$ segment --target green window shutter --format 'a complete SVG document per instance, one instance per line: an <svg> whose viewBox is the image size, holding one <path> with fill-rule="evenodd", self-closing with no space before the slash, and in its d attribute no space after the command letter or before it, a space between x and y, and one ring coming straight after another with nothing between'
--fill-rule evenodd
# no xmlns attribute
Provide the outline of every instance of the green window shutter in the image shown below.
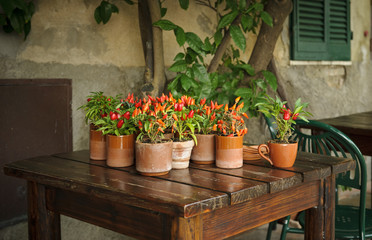
<svg viewBox="0 0 372 240"><path fill-rule="evenodd" d="M350 33L351 35L350 28L350 5L349 0L345 1L334 0L330 0L330 4L329 7L330 11L329 20L329 42L328 46L329 50L329 60L350 60L350 42L351 38Z"/></svg>
<svg viewBox="0 0 372 240"><path fill-rule="evenodd" d="M293 2L294 3L294 7L292 15L292 52L292 59L301 60L318 60L322 58L326 57L327 53L326 45L325 12L325 1L318 1L298 0Z"/></svg>
<svg viewBox="0 0 372 240"><path fill-rule="evenodd" d="M291 60L350 60L350 9L349 0L315 0L311 1L305 0L293 0L294 8L291 17Z"/></svg>

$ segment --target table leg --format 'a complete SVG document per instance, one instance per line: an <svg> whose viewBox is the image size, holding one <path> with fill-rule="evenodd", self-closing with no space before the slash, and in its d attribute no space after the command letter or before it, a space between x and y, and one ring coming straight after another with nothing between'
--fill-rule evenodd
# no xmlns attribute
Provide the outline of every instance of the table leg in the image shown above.
<svg viewBox="0 0 372 240"><path fill-rule="evenodd" d="M171 221L171 239L178 240L199 240L203 239L203 229L202 218L200 215L193 217L185 219L185 218L174 217Z"/></svg>
<svg viewBox="0 0 372 240"><path fill-rule="evenodd" d="M336 187L335 175L332 175L323 180L322 181L320 192L321 196L319 205L306 211L306 222L305 239L308 240L319 240L317 239L334 240L335 238L335 185Z"/></svg>
<svg viewBox="0 0 372 240"><path fill-rule="evenodd" d="M40 240L45 239L61 239L60 228L60 215L51 211L47 209L46 205L47 199L46 189L45 186L31 181L28 181L28 223L29 239L36 239Z"/></svg>

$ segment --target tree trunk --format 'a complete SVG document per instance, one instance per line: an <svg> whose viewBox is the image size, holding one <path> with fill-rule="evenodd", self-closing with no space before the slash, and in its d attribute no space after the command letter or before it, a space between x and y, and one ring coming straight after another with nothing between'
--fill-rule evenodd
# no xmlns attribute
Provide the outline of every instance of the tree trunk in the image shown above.
<svg viewBox="0 0 372 240"><path fill-rule="evenodd" d="M141 88L142 93L146 95L148 94L152 96L160 96L164 89L166 81L165 76L164 66L163 47L163 42L162 31L159 27L155 27L151 24L161 19L161 15L160 8L158 1L148 0L139 0L138 6L139 10L139 19L141 32L142 42L145 58L146 64L145 75L144 73L145 84Z"/></svg>
<svg viewBox="0 0 372 240"><path fill-rule="evenodd" d="M263 22L256 42L249 61L249 64L255 69L256 73L261 71L266 70L269 63L273 56L273 52L279 35L282 31L284 21L288 16L292 10L292 0L269 0L265 6L265 11L268 12L273 19L273 28Z"/></svg>

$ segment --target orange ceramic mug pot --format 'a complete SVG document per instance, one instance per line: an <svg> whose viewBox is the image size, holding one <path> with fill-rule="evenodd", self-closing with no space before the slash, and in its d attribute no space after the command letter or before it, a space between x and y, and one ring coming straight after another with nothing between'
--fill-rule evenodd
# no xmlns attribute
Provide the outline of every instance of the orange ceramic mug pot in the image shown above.
<svg viewBox="0 0 372 240"><path fill-rule="evenodd" d="M297 155L297 151L298 143L296 142L292 142L288 144L282 143L274 143L270 140L267 145L265 144L260 144L258 147L258 152L261 157L270 162L270 164L280 168L287 168L292 167L295 161ZM269 157L265 156L261 149L263 148L266 149L267 152L269 152Z"/></svg>

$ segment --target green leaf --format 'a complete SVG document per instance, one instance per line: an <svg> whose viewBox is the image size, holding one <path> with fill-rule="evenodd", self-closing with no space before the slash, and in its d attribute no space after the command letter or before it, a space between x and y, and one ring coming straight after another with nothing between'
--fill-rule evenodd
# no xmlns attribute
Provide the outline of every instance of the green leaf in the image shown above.
<svg viewBox="0 0 372 240"><path fill-rule="evenodd" d="M185 54L181 52L177 54L173 60L174 61L182 60L185 56Z"/></svg>
<svg viewBox="0 0 372 240"><path fill-rule="evenodd" d="M161 8L161 17L164 17L165 16L167 12L167 8Z"/></svg>
<svg viewBox="0 0 372 240"><path fill-rule="evenodd" d="M184 31L181 27L177 27L174 31L175 37L176 35L176 40L179 45L179 46L183 46L186 40L186 36Z"/></svg>
<svg viewBox="0 0 372 240"><path fill-rule="evenodd" d="M260 14L260 16L263 22L264 22L268 25L272 27L273 26L273 22L272 18L266 11L262 11Z"/></svg>
<svg viewBox="0 0 372 240"><path fill-rule="evenodd" d="M244 11L246 7L246 1L244 0L240 0L239 3L239 9L242 11Z"/></svg>
<svg viewBox="0 0 372 240"><path fill-rule="evenodd" d="M16 9L11 16L10 19L11 24L14 29L17 33L22 33L24 28L25 21L23 15L19 9L18 9L19 11Z"/></svg>
<svg viewBox="0 0 372 240"><path fill-rule="evenodd" d="M130 0L124 0L127 4L132 5L134 5L134 2Z"/></svg>
<svg viewBox="0 0 372 240"><path fill-rule="evenodd" d="M201 49L203 45L203 43L199 37L194 33L190 32L187 32L186 35L186 41L190 47L192 49L199 54L204 55L204 54Z"/></svg>
<svg viewBox="0 0 372 240"><path fill-rule="evenodd" d="M170 66L169 70L175 72L182 72L186 70L187 68L187 64L185 60L178 60L180 61L176 61L172 66Z"/></svg>
<svg viewBox="0 0 372 240"><path fill-rule="evenodd" d="M168 90L173 90L177 89L177 87L179 80L181 76L181 74L180 74L176 76L174 80L170 83L168 85Z"/></svg>
<svg viewBox="0 0 372 240"><path fill-rule="evenodd" d="M204 45L202 47L203 50L207 52L213 51L212 50L213 46L212 45L210 42L208 37L206 37L204 41Z"/></svg>
<svg viewBox="0 0 372 240"><path fill-rule="evenodd" d="M30 32L31 28L31 23L29 20L24 26L24 35L25 33L24 40L25 40Z"/></svg>
<svg viewBox="0 0 372 240"><path fill-rule="evenodd" d="M262 89L262 90L266 91L267 90L267 86L266 82L261 79L257 79L256 84L256 85Z"/></svg>
<svg viewBox="0 0 372 240"><path fill-rule="evenodd" d="M237 96L245 97L250 96L252 96L253 93L251 88L239 88L233 93Z"/></svg>
<svg viewBox="0 0 372 240"><path fill-rule="evenodd" d="M223 28L232 23L237 16L238 15L238 11L233 11L223 16L220 20L218 25L217 30L219 30Z"/></svg>
<svg viewBox="0 0 372 240"><path fill-rule="evenodd" d="M182 9L187 10L189 6L189 0L179 0L179 3Z"/></svg>
<svg viewBox="0 0 372 240"><path fill-rule="evenodd" d="M240 64L235 66L238 68L240 68L245 70L250 76L254 76L255 72L254 68L249 64Z"/></svg>
<svg viewBox="0 0 372 240"><path fill-rule="evenodd" d="M262 11L264 9L264 5L261 3L255 3L254 6L255 10L258 11Z"/></svg>
<svg viewBox="0 0 372 240"><path fill-rule="evenodd" d="M116 12L117 8L116 6L106 1L102 1L100 7L100 11L99 13L102 20L103 24L105 24L110 20L112 13L112 12Z"/></svg>
<svg viewBox="0 0 372 240"><path fill-rule="evenodd" d="M219 46L221 42L223 37L222 38L222 34L221 31L217 31L214 35L214 39L216 46Z"/></svg>
<svg viewBox="0 0 372 240"><path fill-rule="evenodd" d="M244 35L239 26L233 25L230 28L230 34L234 42L237 46L237 47L243 51L245 51L246 45L246 40Z"/></svg>
<svg viewBox="0 0 372 240"><path fill-rule="evenodd" d="M201 82L205 83L209 82L209 76L207 70L204 65L198 64L194 64L192 67L195 77Z"/></svg>
<svg viewBox="0 0 372 240"><path fill-rule="evenodd" d="M94 17L96 21L98 24L102 22L102 19L100 15L101 7L102 6L98 6L95 10L94 15Z"/></svg>
<svg viewBox="0 0 372 240"><path fill-rule="evenodd" d="M163 19L158 21L154 23L153 24L153 25L159 27L163 30L173 30L177 28L178 26L173 23L172 22L168 20Z"/></svg>
<svg viewBox="0 0 372 240"><path fill-rule="evenodd" d="M242 26L244 30L244 31L251 30L253 27L253 19L250 15L246 14L242 16L241 21Z"/></svg>
<svg viewBox="0 0 372 240"><path fill-rule="evenodd" d="M265 70L263 70L262 73L265 78L267 81L267 82L274 92L275 91L277 90L277 81L276 77L272 72Z"/></svg>
<svg viewBox="0 0 372 240"><path fill-rule="evenodd" d="M188 91L192 85L192 83L193 79L190 78L184 74L182 74L180 79L181 81L182 88L186 91Z"/></svg>

